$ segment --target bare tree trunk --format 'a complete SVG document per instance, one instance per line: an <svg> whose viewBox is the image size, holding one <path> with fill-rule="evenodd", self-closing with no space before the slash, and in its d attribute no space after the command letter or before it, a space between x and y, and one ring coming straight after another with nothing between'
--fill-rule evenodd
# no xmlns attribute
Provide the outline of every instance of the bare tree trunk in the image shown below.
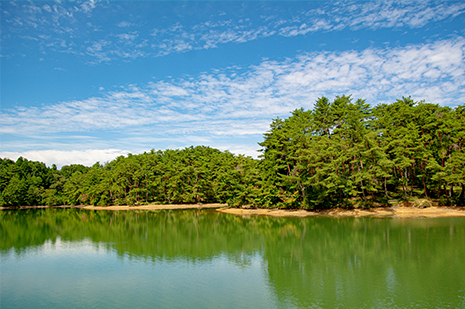
<svg viewBox="0 0 465 309"><path fill-rule="evenodd" d="M404 183L403 179L402 180L402 185L404 193L405 199L406 201L407 199L407 194L406 187ZM402 172L398 166L398 168L401 178L403 178L405 177L403 175Z"/></svg>
<svg viewBox="0 0 465 309"><path fill-rule="evenodd" d="M361 182L363 197L364 201L366 201L366 197L365 190L363 187L363 182L361 179L360 183Z"/></svg>
<svg viewBox="0 0 465 309"><path fill-rule="evenodd" d="M421 162L420 164L420 168L422 176L422 182L423 184L425 197L428 198L427 190L424 178L423 169Z"/></svg>
<svg viewBox="0 0 465 309"><path fill-rule="evenodd" d="M412 167L411 170L411 188L410 195L412 198L413 194L414 180L414 167Z"/></svg>
<svg viewBox="0 0 465 309"><path fill-rule="evenodd" d="M385 194L388 199L389 199L389 197L387 187L387 181L385 176L384 178L384 182Z"/></svg>
<svg viewBox="0 0 465 309"><path fill-rule="evenodd" d="M363 188L364 184L363 186L363 180L360 181L363 195L363 200L366 201L365 189ZM360 164L361 163L357 162L358 171L360 174ZM356 159L357 159L356 155L355 158ZM362 167L363 169L363 166Z"/></svg>

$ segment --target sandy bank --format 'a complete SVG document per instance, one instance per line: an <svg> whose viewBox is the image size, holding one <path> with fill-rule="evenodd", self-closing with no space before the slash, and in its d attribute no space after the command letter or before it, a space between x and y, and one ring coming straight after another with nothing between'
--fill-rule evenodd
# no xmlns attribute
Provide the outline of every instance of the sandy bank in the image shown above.
<svg viewBox="0 0 465 309"><path fill-rule="evenodd" d="M342 217L380 217L403 218L428 218L451 217L465 217L465 207L436 207L423 208L403 207L371 208L373 209L353 209L349 210L340 208L318 211L294 210L264 209L249 209L223 208L216 210L220 212L244 216L259 215L263 215L279 217L298 217L319 216Z"/></svg>
<svg viewBox="0 0 465 309"><path fill-rule="evenodd" d="M383 207L368 209L346 209L336 208L318 211L296 210L268 209L256 209L228 208L226 204L215 203L211 204L180 204L158 205L120 206L121 205L113 206L32 206L10 207L0 207L0 210L15 209L30 209L53 208L76 208L90 210L119 211L142 210L171 210L194 209L215 209L220 212L243 216L260 215L279 217L298 217L319 216L342 217L380 217L403 218L428 218L451 217L465 217L465 207L439 207L435 206L423 208L396 206L390 207Z"/></svg>
<svg viewBox="0 0 465 309"><path fill-rule="evenodd" d="M211 203L213 204L181 204L159 205L154 205L126 206L70 206L31 206L9 207L0 207L0 210L13 209L29 209L52 208L76 208L90 210L100 210L117 211L140 210L169 210L192 209L196 209L217 208L226 207L228 204Z"/></svg>
<svg viewBox="0 0 465 309"><path fill-rule="evenodd" d="M93 210L110 210L114 211L127 210L169 210L192 209L196 209L217 208L226 207L228 204L172 204L168 205L152 205L130 206L85 206L80 208L84 209Z"/></svg>

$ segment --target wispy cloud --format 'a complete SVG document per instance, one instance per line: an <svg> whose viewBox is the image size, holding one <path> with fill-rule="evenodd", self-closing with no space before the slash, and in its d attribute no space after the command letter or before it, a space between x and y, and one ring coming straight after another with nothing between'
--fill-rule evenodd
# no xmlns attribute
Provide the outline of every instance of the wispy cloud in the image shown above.
<svg viewBox="0 0 465 309"><path fill-rule="evenodd" d="M122 58L159 57L174 53L182 53L194 50L217 48L224 44L238 44L272 36L280 36L289 37L307 35L308 33L338 31L345 29L357 30L361 29L400 28L419 28L433 22L455 18L465 13L465 4L457 1L389 1L361 2L329 2L316 9L302 9L284 18L276 18L272 12L255 19L250 19L245 12L243 18L231 18L226 15L218 16L216 20L212 20L188 26L183 25L181 21L172 20L161 27L148 20L141 24L124 20L116 21L117 28L105 29L109 24L100 24L98 18L92 14L101 7L100 13L107 8L108 4L91 1L86 2L45 4L30 2L21 3L1 9L4 22L3 39L8 46L8 38L17 37L36 40L44 50L72 53L81 56L91 56L93 63L105 62Z"/></svg>
<svg viewBox="0 0 465 309"><path fill-rule="evenodd" d="M122 21L118 23L117 26L120 27L129 27L133 26L133 24L129 22L125 21Z"/></svg>
<svg viewBox="0 0 465 309"><path fill-rule="evenodd" d="M265 131L271 119L278 116L287 116L290 110L302 107L311 108L317 97L351 94L358 98L365 98L370 104L387 103L406 95L412 95L417 100L423 99L427 101L444 105L456 105L465 101L465 39L459 38L429 44L413 45L391 49L367 49L363 51L325 52L302 54L295 58L280 62L265 60L259 65L241 69L233 67L175 80L152 82L145 85L127 86L99 97L92 97L85 100L65 102L35 107L21 107L1 111L1 132L8 134L28 134L40 132L74 132L101 130L115 130L145 127L157 128L156 132L179 134L189 132L189 134L236 135L259 134Z"/></svg>

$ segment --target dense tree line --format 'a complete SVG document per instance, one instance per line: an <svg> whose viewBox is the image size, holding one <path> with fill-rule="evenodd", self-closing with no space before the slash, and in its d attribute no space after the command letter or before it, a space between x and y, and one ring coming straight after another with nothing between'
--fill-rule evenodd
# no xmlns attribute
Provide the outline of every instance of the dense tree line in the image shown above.
<svg viewBox="0 0 465 309"><path fill-rule="evenodd" d="M445 205L464 204L465 164L465 106L460 105L454 109L404 98L391 104L382 104L372 108L362 99L354 100L349 96L338 96L332 102L324 97L318 99L313 110L297 109L286 119L274 118L262 144L262 155L260 161L203 146L193 147L177 150L155 151L138 155L121 156L103 165L97 163L91 167L76 165L65 166L58 170L54 165L48 169L45 164L20 158L16 162L2 158L0 167L1 187L0 205L71 205L88 204L95 205L163 203L227 203L232 206L250 205L260 207L297 208L312 209L339 206L358 206L385 205L392 199L407 201L417 198L432 198Z"/></svg>
<svg viewBox="0 0 465 309"><path fill-rule="evenodd" d="M372 108L363 100L359 99L354 102L350 96L339 96L331 103L325 96L317 100L313 110L296 109L288 119L275 119L271 125L271 130L265 134L265 141L259 144L263 147L262 174L264 181L262 186L267 192L266 206L276 205L286 208L320 208L357 203L368 206L377 203L387 204L389 200L395 198L407 201L415 197L436 198L443 204L463 204L465 175L465 109L463 105L453 108L419 102L415 102L407 97L388 105L382 104Z"/></svg>
<svg viewBox="0 0 465 309"><path fill-rule="evenodd" d="M259 175L257 167L258 161L241 155L237 156L230 153L202 146L177 150L155 151L138 155L121 156L103 165L97 162L91 168L80 165L63 166L60 171L54 166L48 168L42 163L30 161L20 158L15 162L8 159L1 159L1 205L99 205L129 205L153 203L169 204L174 203L228 203L232 205L250 204L248 196Z"/></svg>

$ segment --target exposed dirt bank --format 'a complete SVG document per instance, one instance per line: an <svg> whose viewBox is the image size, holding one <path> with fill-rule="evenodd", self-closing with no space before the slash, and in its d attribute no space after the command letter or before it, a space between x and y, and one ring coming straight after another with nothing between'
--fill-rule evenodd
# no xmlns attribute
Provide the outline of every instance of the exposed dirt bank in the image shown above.
<svg viewBox="0 0 465 309"><path fill-rule="evenodd" d="M353 209L349 210L340 208L318 211L294 210L261 209L223 208L216 210L220 212L244 216L257 215L265 215L279 217L296 217L319 216L342 217L380 217L403 218L428 218L451 217L465 217L465 207L437 207L419 208L394 206L394 207L363 209Z"/></svg>
<svg viewBox="0 0 465 309"><path fill-rule="evenodd" d="M226 207L228 204L181 204L159 205L154 205L126 206L31 206L9 207L0 207L0 210L13 209L29 209L52 208L75 208L91 210L102 210L117 211L140 210L166 210L189 209L196 209L217 208Z"/></svg>

